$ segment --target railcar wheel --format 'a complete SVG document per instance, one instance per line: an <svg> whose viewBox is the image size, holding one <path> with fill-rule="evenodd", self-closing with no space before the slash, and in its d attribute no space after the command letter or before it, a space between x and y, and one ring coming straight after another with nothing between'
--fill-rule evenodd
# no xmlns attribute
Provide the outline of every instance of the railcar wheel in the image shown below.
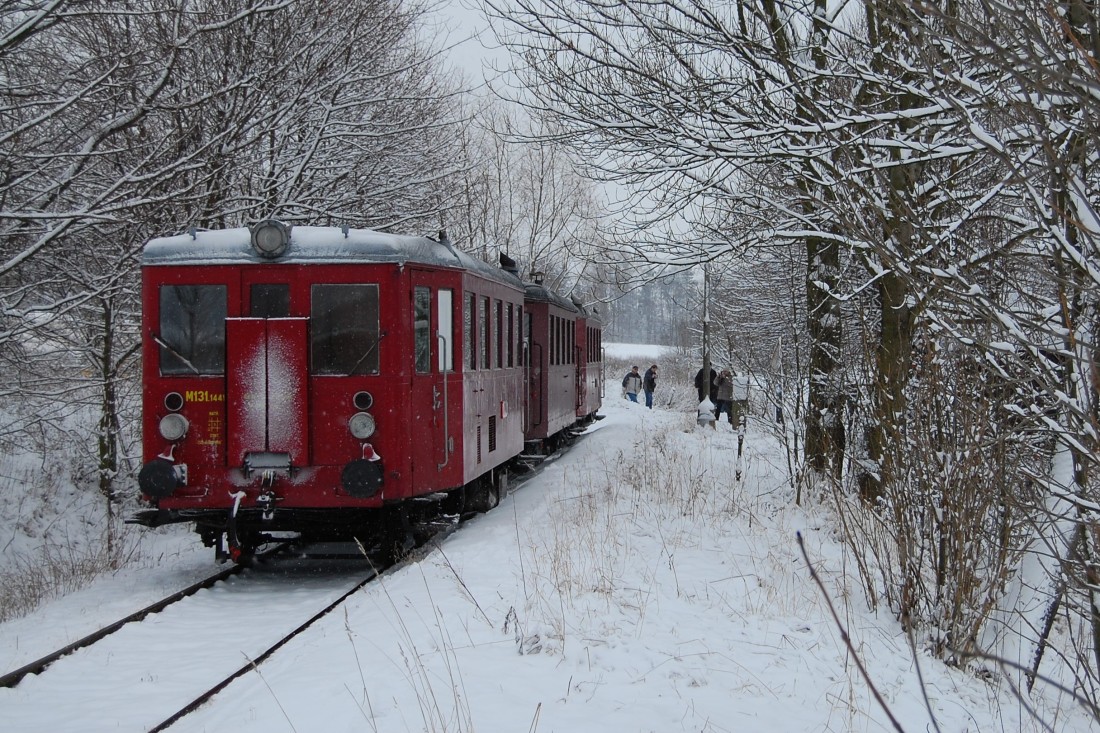
<svg viewBox="0 0 1100 733"><path fill-rule="evenodd" d="M387 566L397 563L411 550L416 546L409 519L407 507L402 506L389 509L383 520L380 535L380 541L376 551L379 561Z"/></svg>
<svg viewBox="0 0 1100 733"><path fill-rule="evenodd" d="M481 513L487 512L498 506L506 488L506 474L503 470L499 470L482 477L466 488L466 495L465 508L470 511Z"/></svg>
<svg viewBox="0 0 1100 733"><path fill-rule="evenodd" d="M449 491L446 497L441 503L440 510L444 515L463 515L467 508L466 487L462 487Z"/></svg>

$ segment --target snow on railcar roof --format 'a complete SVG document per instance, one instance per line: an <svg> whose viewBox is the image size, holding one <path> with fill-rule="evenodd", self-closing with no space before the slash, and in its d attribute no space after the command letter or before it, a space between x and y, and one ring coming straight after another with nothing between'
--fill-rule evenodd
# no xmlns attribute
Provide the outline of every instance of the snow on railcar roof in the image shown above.
<svg viewBox="0 0 1100 733"><path fill-rule="evenodd" d="M568 299L548 289L542 283L524 282L525 294L525 299L534 302L543 302L553 304L565 310L577 313L581 313L576 305Z"/></svg>
<svg viewBox="0 0 1100 733"><path fill-rule="evenodd" d="M265 258L253 249L250 229L245 227L216 230L198 230L177 235L152 239L144 246L142 266L187 265L241 265L387 263L401 264L412 263L469 270L522 288L520 280L515 276L456 249L452 245L425 237L392 234L366 229L344 229L337 227L292 226L289 245L284 253L276 258Z"/></svg>

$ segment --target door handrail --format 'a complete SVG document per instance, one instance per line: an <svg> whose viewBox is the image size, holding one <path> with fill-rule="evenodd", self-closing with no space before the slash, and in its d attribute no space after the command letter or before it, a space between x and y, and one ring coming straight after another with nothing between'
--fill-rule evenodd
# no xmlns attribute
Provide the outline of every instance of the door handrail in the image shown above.
<svg viewBox="0 0 1100 733"><path fill-rule="evenodd" d="M441 377L443 384L443 440L444 459L442 463L437 464L437 470L441 470L448 465L450 453L450 443L448 413L449 402L448 398L447 369L441 369ZM446 345L446 336L442 333L437 331L437 340L440 341L445 353Z"/></svg>

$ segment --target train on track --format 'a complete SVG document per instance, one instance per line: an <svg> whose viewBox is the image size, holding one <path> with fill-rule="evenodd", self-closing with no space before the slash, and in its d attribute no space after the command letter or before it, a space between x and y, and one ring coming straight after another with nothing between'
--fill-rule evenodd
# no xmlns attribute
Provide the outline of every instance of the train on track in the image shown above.
<svg viewBox="0 0 1100 733"><path fill-rule="evenodd" d="M290 535L309 541L358 539L364 546L407 547L410 517L429 505L446 512L486 511L498 503L507 485L508 471L523 457L549 452L597 416L603 389L602 326L597 313L546 289L539 280L521 281L515 263L502 255L499 268L458 251L442 233L438 240L343 227L292 226L270 219L247 228L191 232L149 241L142 258L143 460L138 486L149 505L129 520L149 527L188 521L220 558L247 559L261 544Z"/></svg>

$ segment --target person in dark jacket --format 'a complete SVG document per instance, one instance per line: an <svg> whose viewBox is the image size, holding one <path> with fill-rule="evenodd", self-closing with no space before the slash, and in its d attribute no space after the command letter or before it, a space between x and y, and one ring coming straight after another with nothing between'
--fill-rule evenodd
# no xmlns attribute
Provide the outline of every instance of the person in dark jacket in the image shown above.
<svg viewBox="0 0 1100 733"><path fill-rule="evenodd" d="M717 388L714 384L714 381L718 375L717 371L712 367L710 370L709 380L704 377L704 370L701 368L696 375L694 382L698 396L698 401L702 402L706 394L709 394L709 398L712 403L717 403ZM709 391L705 388L709 385Z"/></svg>
<svg viewBox="0 0 1100 733"><path fill-rule="evenodd" d="M651 409L652 407L653 393L655 390L658 366L654 363L645 373L643 379L643 389L645 393L646 406Z"/></svg>

